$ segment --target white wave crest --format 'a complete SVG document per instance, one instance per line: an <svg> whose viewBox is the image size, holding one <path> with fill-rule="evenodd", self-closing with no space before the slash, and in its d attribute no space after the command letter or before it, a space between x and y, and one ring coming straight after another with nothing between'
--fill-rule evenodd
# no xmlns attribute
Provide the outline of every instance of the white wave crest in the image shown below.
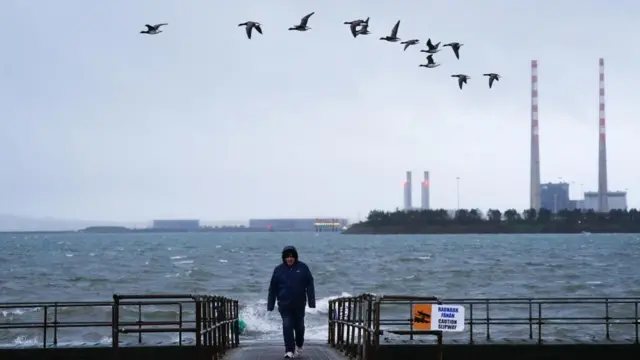
<svg viewBox="0 0 640 360"><path fill-rule="evenodd" d="M250 337L262 340L273 339L279 339L282 335L282 321L277 311L272 312L268 312L266 308L267 301L264 299L260 299L246 304L240 312L241 317L245 322L247 326L246 331L244 335ZM344 292L339 295L322 298L316 300L316 308L312 309L307 307L305 312L307 315L305 319L305 338L311 340L326 340L328 333L327 315L329 308L329 301L341 297L353 296L351 294Z"/></svg>

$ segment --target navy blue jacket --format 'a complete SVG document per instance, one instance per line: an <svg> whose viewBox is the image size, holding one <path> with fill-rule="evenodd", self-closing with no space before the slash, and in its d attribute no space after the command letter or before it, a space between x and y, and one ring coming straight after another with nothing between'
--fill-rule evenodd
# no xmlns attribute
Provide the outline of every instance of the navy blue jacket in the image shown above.
<svg viewBox="0 0 640 360"><path fill-rule="evenodd" d="M276 300L280 309L293 308L304 308L307 302L310 308L316 308L315 295L314 280L310 270L306 264L298 260L297 250L292 246L288 246L283 249L283 263L275 267L271 279L269 288L267 310L272 311L275 307ZM290 267L285 263L284 255L289 252L294 253L295 263Z"/></svg>

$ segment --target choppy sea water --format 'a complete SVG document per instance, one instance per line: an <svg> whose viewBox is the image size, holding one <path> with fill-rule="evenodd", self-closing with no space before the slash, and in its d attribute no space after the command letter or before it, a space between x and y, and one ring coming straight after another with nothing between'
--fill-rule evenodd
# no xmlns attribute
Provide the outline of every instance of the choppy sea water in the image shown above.
<svg viewBox="0 0 640 360"><path fill-rule="evenodd" d="M280 261L280 251L286 245L297 246L302 260L309 265L315 278L317 309L307 309L307 339L326 340L328 301L335 297L362 293L432 295L446 298L505 297L595 297L640 296L640 238L636 235L524 235L348 236L336 234L274 233L228 234L200 233L196 234L102 234L0 235L0 302L27 302L95 300L110 301L114 293L140 294L145 293L211 293L239 299L248 330L244 336L253 339L281 339L281 321L277 312L266 313L267 288L272 270ZM90 330L74 329L60 332L60 343L110 343L110 328ZM0 343L25 345L42 343L42 330L0 329ZM22 309L0 309L0 324L43 319L42 308ZM61 309L59 317L110 320L110 308ZM147 318L157 319L168 314L176 317L175 310L159 309Z"/></svg>

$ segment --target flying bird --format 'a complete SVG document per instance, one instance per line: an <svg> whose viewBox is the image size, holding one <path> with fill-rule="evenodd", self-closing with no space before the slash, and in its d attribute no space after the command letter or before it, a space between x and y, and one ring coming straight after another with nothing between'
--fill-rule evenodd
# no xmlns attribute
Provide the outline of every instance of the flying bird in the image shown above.
<svg viewBox="0 0 640 360"><path fill-rule="evenodd" d="M409 46L418 44L420 40L416 39L405 41L400 43L403 44L404 44L404 51L406 51L406 50Z"/></svg>
<svg viewBox="0 0 640 360"><path fill-rule="evenodd" d="M489 88L492 88L492 85L494 81L499 81L500 77L500 75L496 73L486 73L488 74L483 74L483 76L488 76L489 78Z"/></svg>
<svg viewBox="0 0 640 360"><path fill-rule="evenodd" d="M362 20L360 19L349 21L344 22L344 24L349 25L353 25L358 26L364 24L362 23L367 23L369 18L366 19L368 20Z"/></svg>
<svg viewBox="0 0 640 360"><path fill-rule="evenodd" d="M440 66L440 64L436 64L433 59L433 54L431 54L427 56L427 64L421 64L419 65L420 67L433 68Z"/></svg>
<svg viewBox="0 0 640 360"><path fill-rule="evenodd" d="M371 33L368 29L369 26L368 23L363 23L360 28L361 29L358 29L354 35L354 37L358 35L367 35Z"/></svg>
<svg viewBox="0 0 640 360"><path fill-rule="evenodd" d="M400 40L402 40L401 39L397 37L398 29L400 24L400 20L399 19L392 29L391 32L390 36L382 37L381 36L380 40L384 40L390 42L396 42Z"/></svg>
<svg viewBox="0 0 640 360"><path fill-rule="evenodd" d="M467 80L471 78L467 75L463 74L454 74L456 75L451 75L451 77L457 77L458 79L459 88L462 89L463 85L463 84L467 84Z"/></svg>
<svg viewBox="0 0 640 360"><path fill-rule="evenodd" d="M158 34L164 31L158 29L162 26L168 25L168 23L162 23L160 24L152 25L146 24L147 30L140 31L140 33L152 35Z"/></svg>
<svg viewBox="0 0 640 360"><path fill-rule="evenodd" d="M434 45L431 41L431 40L429 37L426 44L428 48L427 50L419 50L422 52L431 53L429 54L434 54L440 51L438 48L440 44L440 42Z"/></svg>
<svg viewBox="0 0 640 360"><path fill-rule="evenodd" d="M463 44L456 42L451 42L453 43L444 44L443 47L445 47L447 46L451 47L457 59L459 59L459 51L461 46L463 46Z"/></svg>
<svg viewBox="0 0 640 360"><path fill-rule="evenodd" d="M261 24L257 22L253 21L247 21L247 22L239 24L238 26L245 26L246 28L246 32L248 39L251 39L252 33L252 29L255 28L258 33L262 34Z"/></svg>
<svg viewBox="0 0 640 360"><path fill-rule="evenodd" d="M315 12L313 12L303 17L298 25L293 26L289 28L289 30L304 31L311 29L311 28L307 26L309 19Z"/></svg>
<svg viewBox="0 0 640 360"><path fill-rule="evenodd" d="M365 20L364 20L359 19L345 22L343 24L350 25L350 29L353 36L356 37L361 29L357 29L358 26L368 27L369 17Z"/></svg>

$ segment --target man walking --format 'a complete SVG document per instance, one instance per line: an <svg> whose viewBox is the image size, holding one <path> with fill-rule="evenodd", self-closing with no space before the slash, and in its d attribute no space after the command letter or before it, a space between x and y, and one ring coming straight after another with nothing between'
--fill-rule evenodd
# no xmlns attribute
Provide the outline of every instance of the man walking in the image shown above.
<svg viewBox="0 0 640 360"><path fill-rule="evenodd" d="M294 246L286 246L282 252L282 263L275 267L270 283L268 296L267 311L274 311L276 300L283 323L283 334L285 345L285 353L284 358L292 358L298 355L304 345L304 335L305 327L304 323L305 309L307 302L310 308L316 308L315 297L314 280L310 270L306 264L298 260L298 252Z"/></svg>

